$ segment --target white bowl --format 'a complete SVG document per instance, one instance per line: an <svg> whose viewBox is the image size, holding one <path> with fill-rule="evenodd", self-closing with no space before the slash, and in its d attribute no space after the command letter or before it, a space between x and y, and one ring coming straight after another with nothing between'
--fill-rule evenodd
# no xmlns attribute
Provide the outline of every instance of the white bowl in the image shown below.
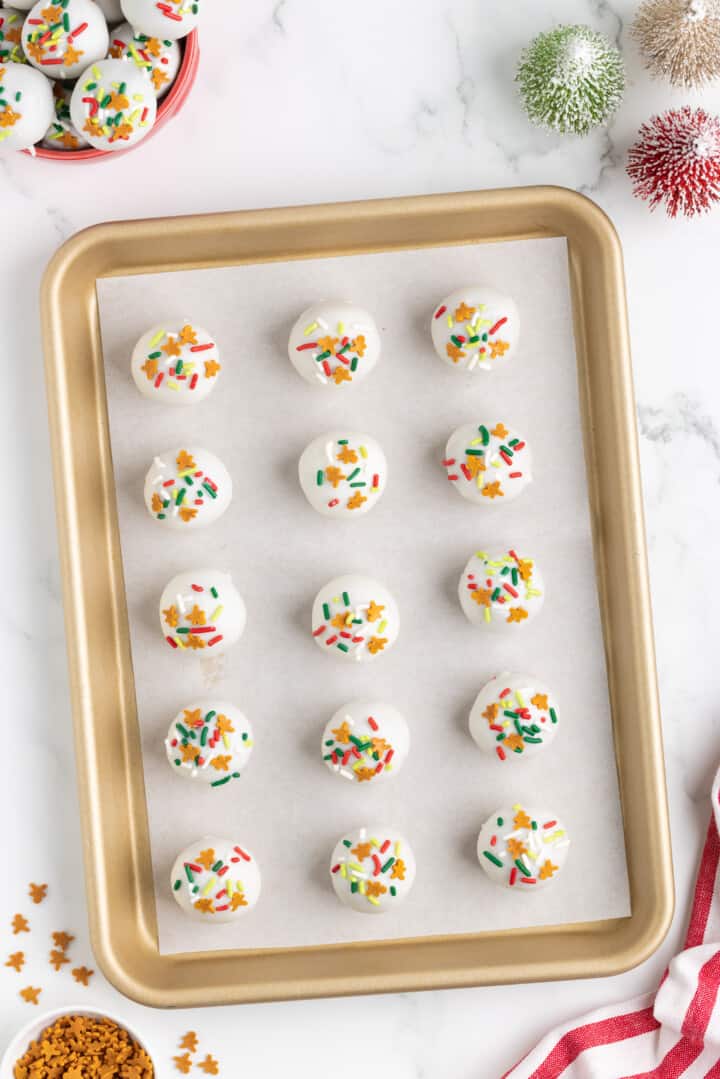
<svg viewBox="0 0 720 1079"><path fill-rule="evenodd" d="M96 1009L83 1006L68 1006L40 1014L18 1031L9 1044L0 1063L0 1079L13 1079L13 1071L15 1063L27 1050L31 1042L37 1039L47 1027L61 1017L70 1015L111 1020L126 1030L151 1059L156 1070L155 1058L145 1040L132 1025L122 1018Z"/></svg>

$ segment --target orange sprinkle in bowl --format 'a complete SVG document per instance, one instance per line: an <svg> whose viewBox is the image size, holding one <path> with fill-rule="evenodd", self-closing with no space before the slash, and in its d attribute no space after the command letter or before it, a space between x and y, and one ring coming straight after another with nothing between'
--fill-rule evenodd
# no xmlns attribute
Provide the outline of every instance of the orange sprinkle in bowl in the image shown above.
<svg viewBox="0 0 720 1079"><path fill-rule="evenodd" d="M108 1020L126 1032L139 1049L143 1050L153 1065L151 1075L156 1076L155 1058L146 1041L133 1026L121 1018L99 1010L80 1005L76 1007L70 1006L50 1011L36 1017L17 1032L8 1046L0 1062L0 1079L16 1079L16 1065L28 1051L32 1043L42 1039L43 1034L56 1022L64 1018L77 1017L87 1019ZM30 1070L28 1074L42 1076L43 1073Z"/></svg>

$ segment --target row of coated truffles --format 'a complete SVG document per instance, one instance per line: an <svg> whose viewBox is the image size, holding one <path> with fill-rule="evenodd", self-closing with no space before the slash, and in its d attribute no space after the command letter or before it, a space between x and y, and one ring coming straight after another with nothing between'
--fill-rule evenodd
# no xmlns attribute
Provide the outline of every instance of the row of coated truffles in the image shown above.
<svg viewBox="0 0 720 1079"><path fill-rule="evenodd" d="M145 137L155 124L158 102L173 85L182 64L179 40L196 28L200 15L200 0L40 0L33 4L17 0L13 5L0 8L0 154L28 149L38 144L50 149L73 151L93 147L104 152L125 149Z"/></svg>
<svg viewBox="0 0 720 1079"><path fill-rule="evenodd" d="M498 810L484 823L476 842L479 864L493 883L518 891L535 891L552 883L564 866L569 848L569 836L561 821L550 811L530 809L518 803ZM383 826L362 826L341 836L330 856L329 877L339 902L359 913L380 914L394 910L409 896L417 876L417 861L409 841L393 827ZM256 906L261 894L261 873L256 859L247 848L234 840L206 835L180 852L171 870L171 892L183 911L192 918L218 923L237 921Z"/></svg>
<svg viewBox="0 0 720 1079"><path fill-rule="evenodd" d="M374 369L381 355L381 338L375 321L369 312L352 303L324 302L313 305L301 314L290 333L288 353L292 365L306 382L323 387L339 387L361 381ZM136 385L144 396L164 403L181 405L195 403L206 397L216 385L222 367L217 343L209 332L193 322L174 321L154 326L143 334L132 351L131 368ZM431 321L432 342L439 357L455 370L490 371L509 359L517 349L519 337L519 316L514 301L493 290L478 286L452 293L434 312Z"/></svg>
<svg viewBox="0 0 720 1079"><path fill-rule="evenodd" d="M320 741L320 758L331 773L349 782L374 787L397 776L409 756L411 741L409 725L401 712L393 704L377 699L356 699L342 705L325 724ZM168 763L176 775L217 790L240 778L250 761L255 743L251 723L238 706L223 700L205 698L188 703L172 720L164 743ZM552 692L534 676L507 672L490 679L479 692L469 715L469 732L479 749L501 761L527 759L550 745L558 733L558 704Z"/></svg>
<svg viewBox="0 0 720 1079"><path fill-rule="evenodd" d="M380 444L369 435L335 430L319 436L306 447L299 460L299 484L308 502L319 514L331 518L355 518L367 514L380 500L388 483L388 463ZM178 447L155 456L145 477L144 498L149 515L165 527L182 531L206 527L218 520L231 504L233 487L230 474L220 459L208 450L197 447ZM464 425L451 436L443 463L455 488L463 498L481 506L513 501L531 481L531 456L527 442L501 424L489 425Z"/></svg>
<svg viewBox="0 0 720 1079"><path fill-rule="evenodd" d="M333 579L320 589L313 602L310 631L317 646L326 654L354 663L374 661L393 647L399 635L400 617L396 600L387 587L372 577L348 574ZM181 573L173 577L162 592L159 607L160 625L167 644L175 651L221 655L241 638L247 619L245 603L228 574L212 569L199 569ZM544 600L544 587L541 574L535 562L512 551L494 556L480 550L472 555L460 579L458 590L460 606L471 624L487 630L513 632L533 620L541 610Z"/></svg>

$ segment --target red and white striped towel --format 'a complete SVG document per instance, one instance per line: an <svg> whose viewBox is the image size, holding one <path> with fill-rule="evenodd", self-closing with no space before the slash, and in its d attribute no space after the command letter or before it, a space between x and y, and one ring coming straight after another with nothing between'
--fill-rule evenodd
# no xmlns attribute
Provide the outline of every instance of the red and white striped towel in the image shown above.
<svg viewBox="0 0 720 1079"><path fill-rule="evenodd" d="M502 1079L678 1079L720 1079L720 894L720 774L718 770L712 790L712 815L698 873L690 922L684 950L672 960L657 992L598 1010L550 1033L517 1065L504 1075Z"/></svg>

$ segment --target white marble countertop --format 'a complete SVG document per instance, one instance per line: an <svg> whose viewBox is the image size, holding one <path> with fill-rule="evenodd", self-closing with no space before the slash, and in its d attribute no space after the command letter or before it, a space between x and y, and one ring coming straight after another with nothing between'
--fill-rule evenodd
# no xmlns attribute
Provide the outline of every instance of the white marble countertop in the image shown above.
<svg viewBox="0 0 720 1079"><path fill-rule="evenodd" d="M325 0L256 0L235 19L222 14L236 5L214 0L207 15L198 84L183 114L148 143L118 160L74 168L17 156L0 164L2 360L6 389L0 400L0 439L6 472L0 541L5 570L1 596L5 744L11 751L0 796L6 827L3 847L5 878L0 905L0 950L24 949L35 957L24 979L0 964L0 1049L34 1010L16 995L21 984L41 985L45 1008L86 1000L134 1018L159 1046L162 1076L179 1033L194 1027L223 1066L220 1074L316 1077L341 1060L344 1079L436 1079L498 1076L554 1023L652 987L681 940L694 871L707 819L711 774L720 754L720 672L713 633L715 569L720 567L720 378L710 371L717 354L715 245L720 243L720 211L699 220L670 222L633 199L624 170L625 154L639 123L653 112L687 101L720 111L720 89L686 95L650 81L627 34L633 0L483 0L397 0L354 7ZM77 934L73 956L93 967L88 945L38 315L38 285L43 268L56 247L77 230L102 220L435 192L534 183L559 183L589 194L612 216L624 243L638 405L678 899L674 928L658 954L636 971L607 980L324 1001L175 1013L153 1013L123 1000L96 974L88 991L49 969L49 929L67 929ZM512 79L519 48L552 21L586 21L621 42L630 74L626 102L610 129L581 140L550 137L530 129L516 102ZM49 880L52 897L36 908L23 899L27 880ZM33 935L14 938L7 927L16 909L32 916Z"/></svg>

